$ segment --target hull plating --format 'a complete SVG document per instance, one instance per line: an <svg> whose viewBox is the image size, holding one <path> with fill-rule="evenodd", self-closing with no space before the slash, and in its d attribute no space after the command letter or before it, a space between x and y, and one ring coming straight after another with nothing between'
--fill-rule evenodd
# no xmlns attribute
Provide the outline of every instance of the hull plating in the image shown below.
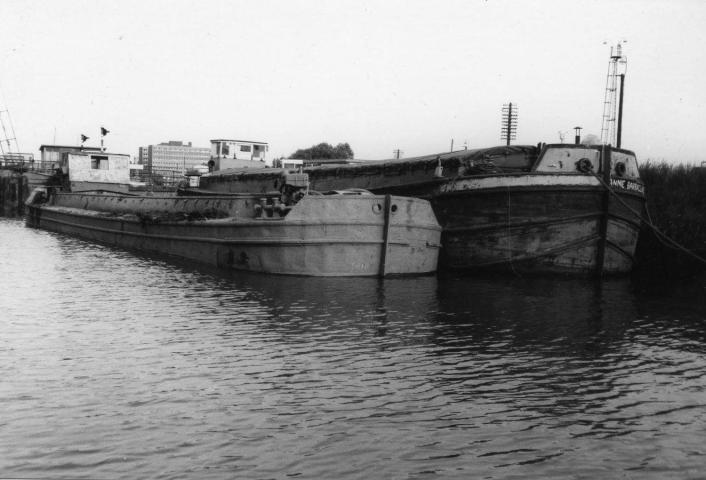
<svg viewBox="0 0 706 480"><path fill-rule="evenodd" d="M626 273L633 268L635 251L640 227L640 216L645 200L641 193L613 188L610 198L608 216L604 215L605 187L593 177L582 175L533 175L479 177L463 179L446 185L443 192L433 197L432 205L443 228L440 267L450 269L495 269L539 272Z"/></svg>
<svg viewBox="0 0 706 480"><path fill-rule="evenodd" d="M53 205L31 206L27 221L28 225L80 237L87 240L145 252L170 255L224 268L270 273L321 276L366 276L433 273L436 269L439 249L440 228L428 203L417 199L391 197L386 223L384 197L357 197L329 196L305 197L286 216L256 217L251 216L258 199L254 197L242 197L238 199L156 199L99 195L59 194ZM178 201L178 210L183 211L185 205L218 206L226 217L197 220L175 220L172 212L167 211L167 221L145 213L155 206L174 209ZM139 203L141 210L134 210Z"/></svg>

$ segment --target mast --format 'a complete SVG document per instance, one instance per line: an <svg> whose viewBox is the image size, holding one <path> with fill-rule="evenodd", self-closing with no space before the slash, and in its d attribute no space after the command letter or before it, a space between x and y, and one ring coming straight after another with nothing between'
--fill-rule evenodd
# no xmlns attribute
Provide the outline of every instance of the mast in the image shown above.
<svg viewBox="0 0 706 480"><path fill-rule="evenodd" d="M622 107L624 80L626 69L627 59L622 53L622 44L619 42L615 47L611 47L611 53L606 80L606 84L601 133L601 144L612 144L620 146L622 131Z"/></svg>
<svg viewBox="0 0 706 480"><path fill-rule="evenodd" d="M620 75L620 85L619 104L618 109L617 130L617 134L616 145L619 149L621 147L622 127L623 109L624 87L625 74L624 73Z"/></svg>
<svg viewBox="0 0 706 480"><path fill-rule="evenodd" d="M5 155L19 154L19 150L13 125L10 117L9 110L0 104L0 126L2 130L2 138L0 138L0 154Z"/></svg>

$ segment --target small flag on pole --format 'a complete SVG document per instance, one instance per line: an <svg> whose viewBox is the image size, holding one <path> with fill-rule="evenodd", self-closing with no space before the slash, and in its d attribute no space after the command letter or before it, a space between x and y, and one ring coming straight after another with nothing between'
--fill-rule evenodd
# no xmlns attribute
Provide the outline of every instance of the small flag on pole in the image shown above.
<svg viewBox="0 0 706 480"><path fill-rule="evenodd" d="M81 134L81 143L83 143L89 139L89 137L83 134Z"/></svg>
<svg viewBox="0 0 706 480"><path fill-rule="evenodd" d="M105 152L104 141L103 137L106 136L109 132L106 128L102 127L101 128L101 151L104 152Z"/></svg>

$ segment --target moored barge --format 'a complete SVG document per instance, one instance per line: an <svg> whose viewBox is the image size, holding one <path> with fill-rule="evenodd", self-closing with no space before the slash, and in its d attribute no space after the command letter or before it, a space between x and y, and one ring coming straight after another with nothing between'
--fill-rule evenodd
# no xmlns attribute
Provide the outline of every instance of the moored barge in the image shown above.
<svg viewBox="0 0 706 480"><path fill-rule="evenodd" d="M634 152L604 145L585 145L578 143L529 146L505 146L447 153L422 157L347 165L311 167L303 170L309 175L311 189L325 191L347 188L363 188L378 194L409 195L429 200L443 229L440 268L450 270L509 270L542 273L616 274L629 272L633 268L635 250L645 203L645 192ZM277 170L255 172L216 172L201 178L198 192L264 192L281 187Z"/></svg>
<svg viewBox="0 0 706 480"><path fill-rule="evenodd" d="M309 191L307 174L290 174L282 177L283 193L200 196L150 195L106 190L122 185L114 180L122 178L125 162L121 156L87 154L67 154L64 166L68 176L62 183L74 190L82 190L87 184L91 189L69 192L54 187L36 188L28 199L26 222L28 226L76 236L87 240L148 253L174 256L224 268L278 274L321 276L376 276L426 274L435 272L439 253L441 230L429 203L425 200L357 191L344 191L321 195Z"/></svg>

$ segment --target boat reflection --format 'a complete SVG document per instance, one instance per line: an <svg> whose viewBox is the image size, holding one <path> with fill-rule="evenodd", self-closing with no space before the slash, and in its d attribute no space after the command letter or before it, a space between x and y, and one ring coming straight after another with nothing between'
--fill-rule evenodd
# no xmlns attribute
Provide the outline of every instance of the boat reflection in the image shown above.
<svg viewBox="0 0 706 480"><path fill-rule="evenodd" d="M233 291L260 306L257 321L264 327L277 330L287 337L325 329L349 336L351 340L360 341L361 332L373 333L377 337L388 336L387 342L433 346L439 355L464 349L472 354L492 349L498 341L507 347L548 355L592 356L607 352L619 343L638 314L636 297L628 279L611 279L598 282L589 279L561 278L528 278L504 276L395 278L382 280L371 278L320 278L233 274L211 271L199 278L219 301L220 309L239 308L231 303Z"/></svg>
<svg viewBox="0 0 706 480"><path fill-rule="evenodd" d="M523 277L497 276L499 277L454 278L441 281L438 291L439 310L436 317L440 328L436 341L464 338L469 349L482 350L498 341L507 342L507 347L547 354L594 355L607 351L615 341L619 341L637 314L636 298L627 279L612 279L600 281L573 278Z"/></svg>

